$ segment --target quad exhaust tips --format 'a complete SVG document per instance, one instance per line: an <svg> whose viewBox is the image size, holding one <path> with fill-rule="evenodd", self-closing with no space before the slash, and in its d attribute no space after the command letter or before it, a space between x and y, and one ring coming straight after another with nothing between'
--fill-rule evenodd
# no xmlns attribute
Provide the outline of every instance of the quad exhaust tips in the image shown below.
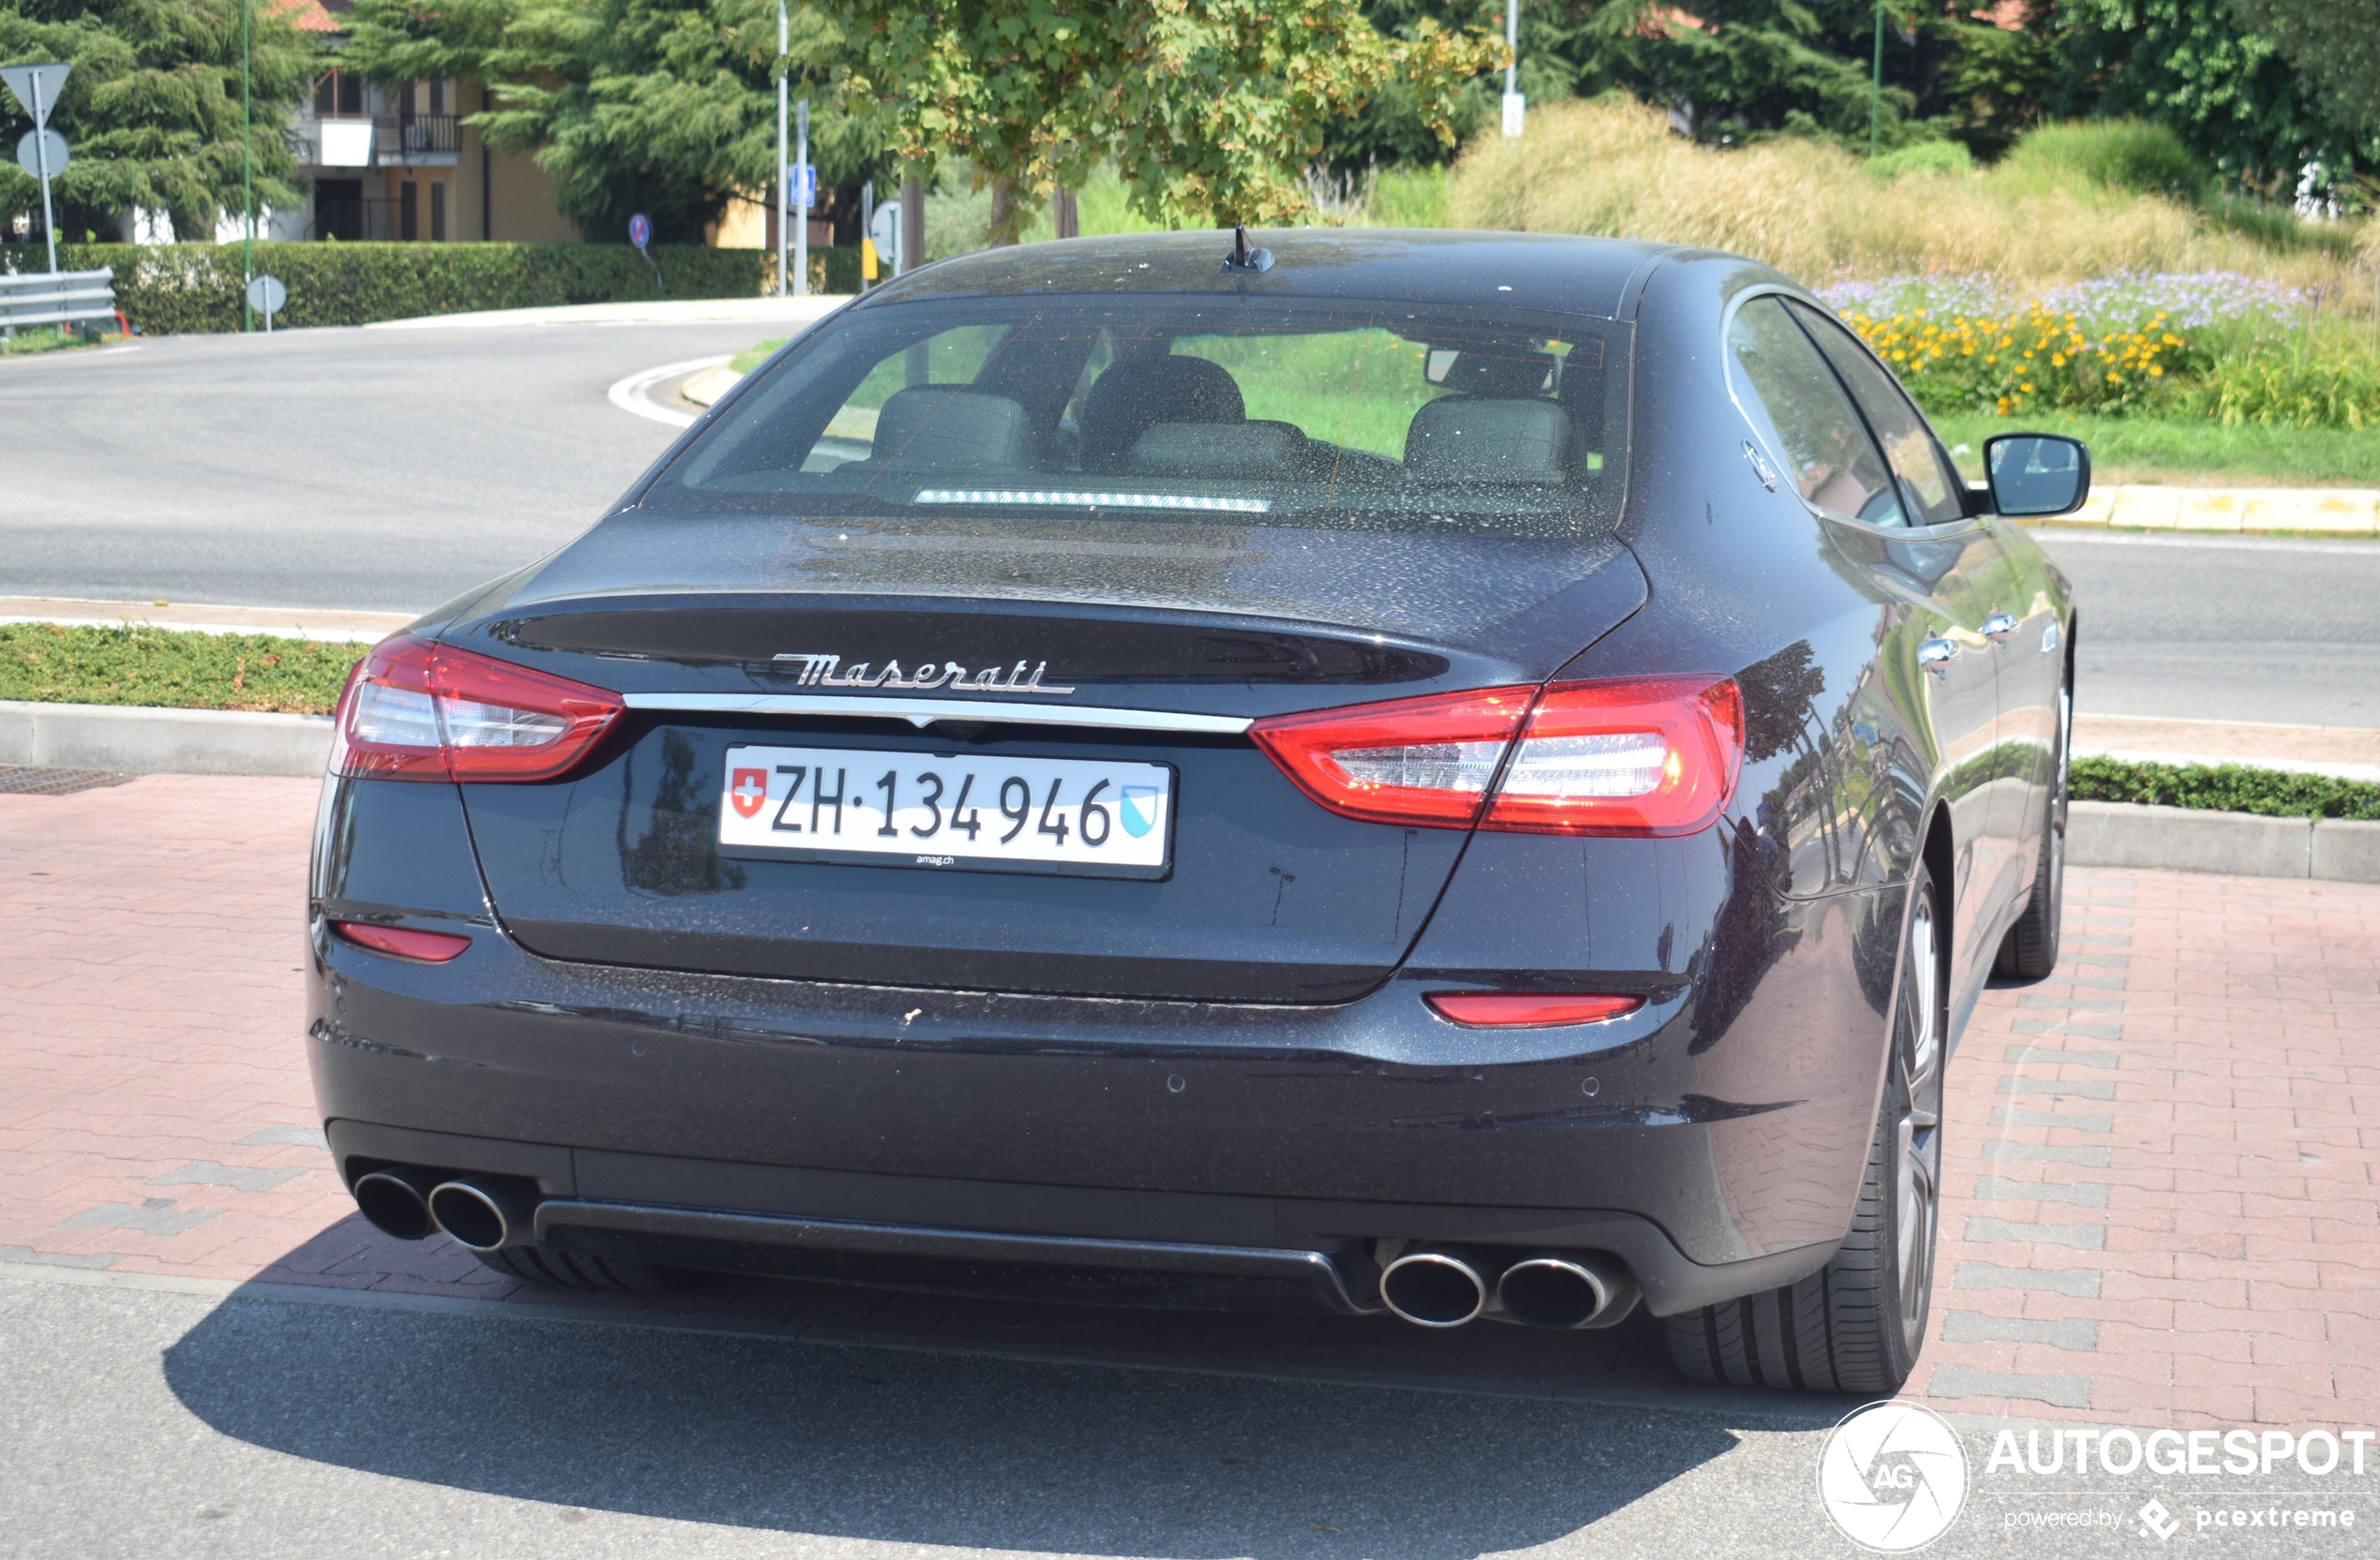
<svg viewBox="0 0 2380 1560"><path fill-rule="evenodd" d="M498 1178L443 1181L428 1194L427 1206L439 1229L474 1253L491 1253L507 1246L531 1243L536 1197L530 1191Z"/></svg>
<svg viewBox="0 0 2380 1560"><path fill-rule="evenodd" d="M1393 1315L1415 1325L1434 1329L1456 1329L1486 1315L1537 1328L1562 1330L1590 1329L1614 1326L1634 1311L1641 1289L1625 1263L1600 1253L1539 1253L1511 1263L1474 1249L1424 1246L1406 1251L1384 1268L1380 1284L1381 1300Z"/></svg>
<svg viewBox="0 0 2380 1560"><path fill-rule="evenodd" d="M1495 1300L1506 1316L1529 1327L1562 1330L1593 1329L1614 1326L1631 1314L1640 1297L1640 1288L1626 1265L1598 1253L1538 1254L1506 1268L1496 1285Z"/></svg>
<svg viewBox="0 0 2380 1560"><path fill-rule="evenodd" d="M359 1177L351 1189L360 1212L379 1230L399 1240L419 1241L441 1230L472 1251L485 1253L532 1241L536 1193L526 1183L500 1177L454 1177L451 1172L392 1165Z"/></svg>

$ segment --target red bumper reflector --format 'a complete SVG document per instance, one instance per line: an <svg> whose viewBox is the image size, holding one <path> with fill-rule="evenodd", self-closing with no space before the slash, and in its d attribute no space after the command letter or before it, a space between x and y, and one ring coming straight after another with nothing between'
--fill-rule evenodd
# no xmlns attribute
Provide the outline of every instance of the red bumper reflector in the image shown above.
<svg viewBox="0 0 2380 1560"><path fill-rule="evenodd" d="M467 936L344 921L332 921L332 929L343 939L377 952L424 962L445 962L457 957L469 947L471 939Z"/></svg>
<svg viewBox="0 0 2380 1560"><path fill-rule="evenodd" d="M1440 1016L1461 1025L1472 1027L1547 1027L1601 1022L1620 1017L1643 1007L1644 999L1635 995L1555 995L1519 993L1431 993L1424 1000Z"/></svg>

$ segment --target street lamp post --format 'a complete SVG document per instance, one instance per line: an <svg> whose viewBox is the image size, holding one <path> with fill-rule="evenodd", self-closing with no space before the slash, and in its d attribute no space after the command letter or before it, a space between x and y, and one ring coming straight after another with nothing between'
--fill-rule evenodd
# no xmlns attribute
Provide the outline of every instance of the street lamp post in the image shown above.
<svg viewBox="0 0 2380 1560"><path fill-rule="evenodd" d="M1517 87L1517 30L1519 0L1507 0L1506 28L1508 48L1508 60L1502 106L1502 134L1508 138L1520 138L1524 132L1525 101Z"/></svg>
<svg viewBox="0 0 2380 1560"><path fill-rule="evenodd" d="M1881 84L1883 30L1883 0L1876 0L1874 22L1873 60L1871 82L1871 101L1869 156L1871 159L1877 155L1881 99Z"/></svg>
<svg viewBox="0 0 2380 1560"><path fill-rule="evenodd" d="M253 250L255 227L252 177L252 146L250 84L250 43L249 20L252 0L243 0L241 16L242 52L244 232L244 332L252 331L254 305L245 298L245 288L254 284Z"/></svg>
<svg viewBox="0 0 2380 1560"><path fill-rule="evenodd" d="M789 47L788 15L785 0L779 0L778 13L779 65L777 115L777 164L779 172L778 230L778 292L781 299L788 293L786 228L792 205L787 153L788 81L785 55Z"/></svg>

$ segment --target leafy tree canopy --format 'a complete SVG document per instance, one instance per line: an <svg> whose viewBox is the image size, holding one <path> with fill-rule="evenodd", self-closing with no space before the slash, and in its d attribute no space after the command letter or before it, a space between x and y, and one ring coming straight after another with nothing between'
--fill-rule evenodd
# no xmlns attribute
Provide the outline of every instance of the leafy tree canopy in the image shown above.
<svg viewBox="0 0 2380 1560"><path fill-rule="evenodd" d="M2313 88L2316 100L2339 124L2369 137L2380 135L2380 5L2372 0L2232 0L2232 10L2246 27L2271 39L2281 53Z"/></svg>
<svg viewBox="0 0 2380 1560"><path fill-rule="evenodd" d="M52 181L61 233L78 237L86 230L114 235L121 211L129 206L165 212L183 240L211 241L220 214L243 209L241 0L0 0L0 64L66 62L73 67L49 123L70 142L70 165ZM320 48L268 0L257 0L250 15L251 151L256 205L288 209L302 202L284 127L323 65ZM0 159L0 213L40 212L39 183L20 171L12 155ZM29 111L0 92L0 137L9 152L31 123Z"/></svg>
<svg viewBox="0 0 2380 1560"><path fill-rule="evenodd" d="M2164 123L2227 177L2271 193L2287 194L2303 161L2316 157L2337 171L2370 161L2370 140L2315 108L2312 84L2300 79L2271 37L2242 25L2227 0L2063 0L2060 8L2067 78L2060 111L2105 115L2133 114Z"/></svg>
<svg viewBox="0 0 2380 1560"><path fill-rule="evenodd" d="M1504 58L1501 40L1423 18L1397 37L1376 28L1354 0L851 0L854 91L882 104L894 151L927 168L946 156L965 159L993 189L992 235L1013 240L1054 187L1078 183L1100 159L1115 158L1139 214L1168 225L1293 221L1309 208L1302 172L1325 150L1324 129L1334 117L1355 114L1392 82L1409 96L1414 118L1442 145L1453 144L1458 99L1467 80Z"/></svg>
<svg viewBox="0 0 2380 1560"><path fill-rule="evenodd" d="M813 97L810 151L824 187L884 173L883 138L873 117L844 114L838 106L835 62L846 43L835 11L811 4L793 7L791 47L780 61L773 0L356 0L344 63L386 82L445 77L478 79L494 94L493 107L466 119L500 150L531 153L555 181L558 205L591 241L625 242L628 217L640 210L652 219L657 242L696 243L733 195L771 187L776 161L776 76L785 69L798 97Z"/></svg>

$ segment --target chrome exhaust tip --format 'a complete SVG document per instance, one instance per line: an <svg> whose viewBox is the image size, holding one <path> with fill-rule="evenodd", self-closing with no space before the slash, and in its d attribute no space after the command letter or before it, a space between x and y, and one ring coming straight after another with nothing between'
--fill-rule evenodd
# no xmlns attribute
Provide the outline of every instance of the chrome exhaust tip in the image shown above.
<svg viewBox="0 0 2380 1560"><path fill-rule="evenodd" d="M1402 1255L1384 1268L1380 1283L1381 1300L1393 1315L1414 1325L1435 1329L1462 1327L1479 1317L1490 1304L1494 1283L1470 1255L1441 1248L1420 1248Z"/></svg>
<svg viewBox="0 0 2380 1560"><path fill-rule="evenodd" d="M1642 1293L1627 1265L1600 1253L1537 1254L1507 1268L1496 1285L1496 1300L1506 1317L1529 1327L1561 1330L1596 1329L1615 1325L1631 1314Z"/></svg>
<svg viewBox="0 0 2380 1560"><path fill-rule="evenodd" d="M360 1176L350 1190L361 1214L376 1228L398 1240L410 1241L424 1240L437 1228L427 1204L428 1190L439 1181L438 1173L408 1166L391 1166Z"/></svg>
<svg viewBox="0 0 2380 1560"><path fill-rule="evenodd" d="M427 1207L439 1228L465 1247L478 1253L490 1253L508 1246L532 1243L535 1193L496 1177L483 1180L450 1180L438 1184L428 1195Z"/></svg>

